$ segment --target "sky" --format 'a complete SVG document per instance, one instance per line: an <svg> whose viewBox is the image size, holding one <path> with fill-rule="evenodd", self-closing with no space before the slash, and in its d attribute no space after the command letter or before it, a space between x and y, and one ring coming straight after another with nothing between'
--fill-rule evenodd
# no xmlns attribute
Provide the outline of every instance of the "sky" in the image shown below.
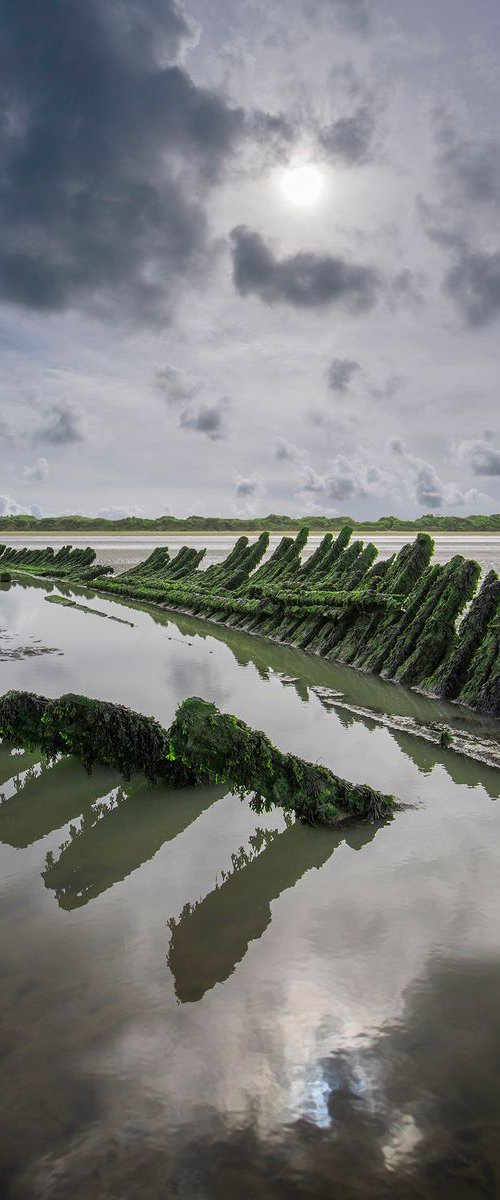
<svg viewBox="0 0 500 1200"><path fill-rule="evenodd" d="M500 6L497 0L189 0L186 6L167 0L0 0L0 512L163 515L343 514L358 518L500 511L500 432L497 419L500 329Z"/></svg>

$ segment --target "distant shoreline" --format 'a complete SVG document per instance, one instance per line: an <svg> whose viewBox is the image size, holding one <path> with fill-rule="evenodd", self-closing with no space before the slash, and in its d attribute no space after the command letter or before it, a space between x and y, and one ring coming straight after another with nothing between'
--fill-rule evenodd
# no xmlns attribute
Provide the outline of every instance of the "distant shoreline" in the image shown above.
<svg viewBox="0 0 500 1200"><path fill-rule="evenodd" d="M113 538L119 539L152 538L164 541L174 538L206 539L208 537L226 539L232 536L258 536L262 531L249 529L192 531L188 529L183 531L115 530L106 531L78 530L66 530L62 529L41 531L40 530L0 531L0 542L4 540L29 538L33 537L42 538L64 537L69 539L77 537L94 541ZM395 538L427 533L433 538L450 537L461 539L487 537L500 538L500 530L439 530L413 529L377 530L353 527L353 535L376 539ZM278 528L265 530L272 536L295 536L299 533L301 526L291 529ZM316 529L311 527L309 531L311 536L324 536L326 532L339 532L334 530L326 531L322 528Z"/></svg>

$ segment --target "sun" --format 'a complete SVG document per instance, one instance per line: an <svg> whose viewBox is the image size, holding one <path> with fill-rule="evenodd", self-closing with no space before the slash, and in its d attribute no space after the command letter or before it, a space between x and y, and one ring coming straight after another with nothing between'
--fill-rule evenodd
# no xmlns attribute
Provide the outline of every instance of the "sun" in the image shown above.
<svg viewBox="0 0 500 1200"><path fill-rule="evenodd" d="M305 164L299 167L286 169L283 173L281 180L281 189L286 198L297 207L308 207L314 205L319 199L323 191L325 182L323 173L314 164Z"/></svg>

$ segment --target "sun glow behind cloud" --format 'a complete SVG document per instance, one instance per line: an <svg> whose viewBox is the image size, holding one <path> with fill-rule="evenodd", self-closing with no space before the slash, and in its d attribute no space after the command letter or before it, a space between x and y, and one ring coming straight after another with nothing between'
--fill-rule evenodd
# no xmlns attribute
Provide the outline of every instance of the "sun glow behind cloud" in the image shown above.
<svg viewBox="0 0 500 1200"><path fill-rule="evenodd" d="M307 163L297 167L284 170L280 181L281 191L288 201L297 207L310 207L317 203L321 197L325 184L324 174L318 167L311 163Z"/></svg>
<svg viewBox="0 0 500 1200"><path fill-rule="evenodd" d="M421 0L418 37L408 6L357 0L301 0L275 6L233 5L227 29L227 3L198 0L199 36L194 48L192 23L176 0L116 0L110 7L93 0L73 0L72 5L32 6L34 24L27 39L22 4L0 7L6 118L2 131L6 185L0 189L2 337L0 447L5 503L52 512L140 506L152 517L169 505L176 514L230 512L243 500L259 513L334 509L368 519L388 509L403 517L455 504L458 512L499 510L500 480L498 425L498 327L500 319L498 76L470 57L470 44L493 46L498 5L478 21L472 6L462 5L450 38L448 6ZM80 31L78 87L73 79L75 23ZM270 449L280 438L288 443L275 459ZM467 107L460 102L467 62Z"/></svg>

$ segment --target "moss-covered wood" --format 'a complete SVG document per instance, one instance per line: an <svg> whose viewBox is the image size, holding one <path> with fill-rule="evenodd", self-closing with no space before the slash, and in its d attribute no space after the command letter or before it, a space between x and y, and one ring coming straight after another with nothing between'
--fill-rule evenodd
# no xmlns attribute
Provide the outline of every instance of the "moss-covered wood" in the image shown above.
<svg viewBox="0 0 500 1200"><path fill-rule="evenodd" d="M111 572L112 568L95 563L95 551L90 547L79 547L63 546L56 553L52 547L40 549L14 548L3 544L0 548L0 572L20 571L38 576L64 579L69 578L78 581L89 581Z"/></svg>
<svg viewBox="0 0 500 1200"><path fill-rule="evenodd" d="M157 721L122 706L71 694L52 700L31 693L10 691L0 698L0 736L29 750L39 748L49 761L61 754L77 754L88 771L96 764L117 768L128 779L132 773L141 772L151 783L160 780L176 788L202 783L223 783L243 794L253 793L255 807L277 805L294 814L304 823L331 826L348 817L373 820L391 816L396 801L365 785L355 785L336 776L324 766L306 762L293 755L281 753L262 732L254 730L234 716L223 714L212 704L197 698L188 699L179 708L171 728L167 731Z"/></svg>
<svg viewBox="0 0 500 1200"><path fill-rule="evenodd" d="M169 757L170 742L168 732L155 720L134 712L126 707L70 693L53 700L29 692L11 691L0 698L0 734L2 738L28 749L38 748L49 761L61 754L73 754L81 759L85 768L90 770L95 763L116 768L128 779L133 772L140 772L152 783L161 779L176 787L207 781L201 772Z"/></svg>
<svg viewBox="0 0 500 1200"><path fill-rule="evenodd" d="M480 669L483 656L483 646L488 629L492 630L492 623L500 610L500 581L495 571L491 570L485 578L479 591L463 621L458 634L454 634L448 653L442 660L434 674L425 683L428 690L446 699L455 700L465 686L473 687L474 673L479 670L480 675L485 672ZM489 667L494 668L493 660Z"/></svg>
<svg viewBox="0 0 500 1200"><path fill-rule="evenodd" d="M219 781L224 781L234 789L256 793L255 807L277 805L293 813L306 824L335 825L345 816L376 820L391 815L396 803L394 797L384 795L365 785L355 785L335 775L324 766L307 762L293 755L280 752L263 733L252 729L237 717L221 714L214 704L192 697L180 706L170 733L172 753L184 763L189 764L196 760L202 769Z"/></svg>
<svg viewBox="0 0 500 1200"><path fill-rule="evenodd" d="M100 574L108 569L95 564L93 550L14 550L0 547L0 566L77 582L93 582L107 594L175 609L285 642L308 651L468 705L489 714L500 716L499 580L491 571L474 600L480 573L477 563L457 555L444 566L432 563L433 539L423 532L389 559L379 562L374 544L351 540L352 526L345 526L334 540L328 532L309 559L302 558L309 531L303 527L295 538L284 536L267 560L269 533L263 533L251 544L246 534L239 538L224 561L201 569L204 550L185 546L171 559L167 547L156 547L146 560L117 576ZM460 620L470 600L471 608Z"/></svg>

